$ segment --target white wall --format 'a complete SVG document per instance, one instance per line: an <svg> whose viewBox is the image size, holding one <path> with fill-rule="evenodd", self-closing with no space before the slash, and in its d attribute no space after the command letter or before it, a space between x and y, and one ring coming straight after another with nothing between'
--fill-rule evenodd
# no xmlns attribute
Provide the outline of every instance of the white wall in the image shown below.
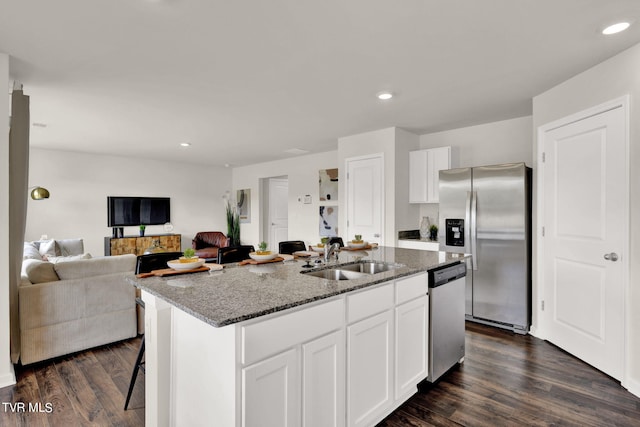
<svg viewBox="0 0 640 427"><path fill-rule="evenodd" d="M397 231L408 228L417 228L416 223L419 216L419 207L408 204L408 151L418 149L418 140L417 136L398 128L392 127L383 129L339 138L338 143L338 161L341 167L344 168L346 159L360 157L371 154L383 153L384 161L384 202L385 207L384 216L384 245L393 246L397 243ZM340 186L340 207L346 207L346 181L342 180ZM346 231L346 216L341 210L340 215L340 228Z"/></svg>
<svg viewBox="0 0 640 427"><path fill-rule="evenodd" d="M272 177L287 176L289 185L288 234L290 240L303 240L307 245L319 242L319 170L323 169L338 168L337 155L336 151L332 151L269 162L234 168L232 172L233 180L233 195L239 189L251 189L251 223L241 223L241 242L245 244L258 245L262 239L262 232L263 226L260 221L261 205L260 196L261 180ZM308 204L298 201L298 197L312 195L312 203ZM276 249L277 242L268 242L270 248ZM339 169L339 180L342 181L342 169Z"/></svg>
<svg viewBox="0 0 640 427"><path fill-rule="evenodd" d="M52 196L46 200L36 201L29 199L27 213L26 240L38 240L44 233L50 238L83 238L86 251L95 256L104 255L104 236L111 236L111 229L107 227L107 196L153 196L171 198L171 221L174 226L173 233L182 234L182 248L191 247L191 240L197 231L221 231L226 233L226 221L222 194L231 188L231 169L208 167L192 164L49 150L32 148L30 152L29 186L39 185L48 189ZM146 234L165 233L163 226L147 226ZM125 227L125 235L139 235L138 227Z"/></svg>
<svg viewBox="0 0 640 427"><path fill-rule="evenodd" d="M530 167L533 163L533 139L532 116L518 118L484 124L423 135L420 136L420 149L451 146L451 168L470 167L496 164L525 162ZM429 216L437 225L439 212L438 204L420 204L420 216Z"/></svg>
<svg viewBox="0 0 640 427"><path fill-rule="evenodd" d="M433 148L445 146L452 146L452 167L467 167L489 165L495 164L525 162L530 167L533 161L532 154L532 146L533 136L531 115L518 118L423 135L420 136L420 148Z"/></svg>
<svg viewBox="0 0 640 427"><path fill-rule="evenodd" d="M419 148L419 136L396 127L395 174L395 222L394 239L385 243L390 246L396 246L397 231L416 229L419 227L420 212L420 204L409 204L409 152Z"/></svg>
<svg viewBox="0 0 640 427"><path fill-rule="evenodd" d="M543 93L533 99L533 125L535 130L540 126L624 95L629 94L631 99L630 106L630 213L630 246L627 258L630 262L629 281L629 292L626 299L627 336L627 380L625 386L636 395L640 395L640 329L640 170L637 166L640 162L640 108L637 103L640 98L640 45L635 46ZM538 294L538 285L534 278L534 297ZM539 141L534 141L533 154L537 153Z"/></svg>
<svg viewBox="0 0 640 427"><path fill-rule="evenodd" d="M0 321L0 388L15 383L15 377L13 367L10 360L10 344L9 273L9 241L8 237L10 228L9 217L9 100L8 92L10 87L9 76L9 56L0 52L0 87L5 87L5 99L0 102L0 151L0 237L0 273Z"/></svg>

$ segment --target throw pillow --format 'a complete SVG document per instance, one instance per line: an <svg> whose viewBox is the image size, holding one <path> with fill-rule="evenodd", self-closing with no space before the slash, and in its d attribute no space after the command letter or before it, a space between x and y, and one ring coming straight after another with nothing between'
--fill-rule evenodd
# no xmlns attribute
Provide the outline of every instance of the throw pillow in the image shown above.
<svg viewBox="0 0 640 427"><path fill-rule="evenodd" d="M49 257L47 258L50 263L55 264L63 262L67 262L76 260L85 259L91 259L92 257L90 253L84 253L86 254L75 255L63 256L53 257Z"/></svg>
<svg viewBox="0 0 640 427"><path fill-rule="evenodd" d="M29 259L23 261L23 265L22 270L24 275L26 275L30 282L34 284L49 282L54 281L58 281L59 279L54 269L54 265L48 262L41 260Z"/></svg>
<svg viewBox="0 0 640 427"><path fill-rule="evenodd" d="M23 256L23 260L30 259L42 260L42 256L40 254L38 249L34 243L30 242L24 242Z"/></svg>
<svg viewBox="0 0 640 427"><path fill-rule="evenodd" d="M82 255L84 252L83 239L80 238L76 239L68 239L56 240L58 247L60 256Z"/></svg>
<svg viewBox="0 0 640 427"><path fill-rule="evenodd" d="M57 249L56 240L50 240L46 241L40 241L39 252L44 260L50 256L54 257L60 255Z"/></svg>

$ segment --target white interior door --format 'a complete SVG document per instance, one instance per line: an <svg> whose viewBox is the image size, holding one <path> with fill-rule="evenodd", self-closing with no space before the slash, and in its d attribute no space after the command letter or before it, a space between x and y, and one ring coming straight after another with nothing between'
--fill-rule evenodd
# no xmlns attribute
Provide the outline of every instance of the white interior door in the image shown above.
<svg viewBox="0 0 640 427"><path fill-rule="evenodd" d="M542 170L544 217L542 223L545 233L543 240L544 307L543 318L548 340L618 380L622 379L624 363L624 300L627 236L628 177L627 173L626 104L620 104L615 108L577 120L573 118L543 134L544 161Z"/></svg>
<svg viewBox="0 0 640 427"><path fill-rule="evenodd" d="M269 242L268 242L270 250L278 251L278 242L288 240L288 179L284 178L270 178L269 181Z"/></svg>
<svg viewBox="0 0 640 427"><path fill-rule="evenodd" d="M353 239L355 234L362 234L364 241L375 242L384 245L384 229L383 225L384 207L383 162L382 153L371 157L346 160L347 168L347 231L344 241Z"/></svg>

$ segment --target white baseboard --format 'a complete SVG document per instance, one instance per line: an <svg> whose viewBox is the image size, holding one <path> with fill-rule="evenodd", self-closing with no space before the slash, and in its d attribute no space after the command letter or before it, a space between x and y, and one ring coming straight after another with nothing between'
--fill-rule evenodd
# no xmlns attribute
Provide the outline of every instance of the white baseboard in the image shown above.
<svg viewBox="0 0 640 427"><path fill-rule="evenodd" d="M625 388L631 393L638 397L640 397L640 383L639 381L628 378L627 379L622 385Z"/></svg>
<svg viewBox="0 0 640 427"><path fill-rule="evenodd" d="M10 363L8 369L9 370L2 375L0 375L0 388L13 385L16 384L16 380L14 368L13 364Z"/></svg>

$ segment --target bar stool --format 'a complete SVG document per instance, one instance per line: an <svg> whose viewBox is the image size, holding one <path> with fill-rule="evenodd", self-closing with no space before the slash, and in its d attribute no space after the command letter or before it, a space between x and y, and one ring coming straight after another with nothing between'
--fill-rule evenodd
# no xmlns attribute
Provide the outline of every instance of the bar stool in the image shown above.
<svg viewBox="0 0 640 427"><path fill-rule="evenodd" d="M135 274L148 273L154 270L166 268L167 266L167 262L178 258L182 255L182 252L158 252L160 253L155 253L140 255L137 257ZM131 396L139 370L145 371L143 358L145 351L145 338L143 334L135 364L132 373L128 391L124 407L124 410L127 410ZM145 306L143 299L137 297L135 301L143 310Z"/></svg>
<svg viewBox="0 0 640 427"><path fill-rule="evenodd" d="M135 384L139 370L142 370L143 374L145 371L144 363L143 359L145 351L145 337L143 334L142 337L141 342L135 364L132 373L131 377L128 391L124 407L124 410L127 410L128 406ZM136 298L136 302L140 307L144 309L145 305L143 300L140 298Z"/></svg>
<svg viewBox="0 0 640 427"><path fill-rule="evenodd" d="M279 254L292 254L298 251L306 251L306 245L304 241L297 240L299 241L285 241L279 242Z"/></svg>

